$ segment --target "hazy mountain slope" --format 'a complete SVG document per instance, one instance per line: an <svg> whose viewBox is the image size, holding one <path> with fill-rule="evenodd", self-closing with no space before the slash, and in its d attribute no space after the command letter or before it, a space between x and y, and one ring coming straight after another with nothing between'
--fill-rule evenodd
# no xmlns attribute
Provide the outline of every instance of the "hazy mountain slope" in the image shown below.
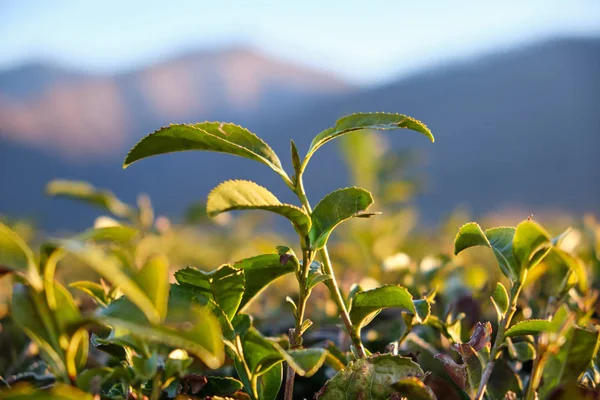
<svg viewBox="0 0 600 400"><path fill-rule="evenodd" d="M104 158L121 150L136 140L140 131L156 128L174 121L188 122L209 119L226 119L249 118L264 110L278 112L299 106L306 100L321 96L348 92L351 86L327 74L281 62L242 48L232 48L221 51L209 51L186 56L138 70L114 76L84 74L38 64L22 67L16 70L0 73L0 138L40 148L51 154L56 153L81 162Z"/></svg>
<svg viewBox="0 0 600 400"><path fill-rule="evenodd" d="M327 108L328 113L304 128L309 131L322 128L335 116L357 110L405 112L425 121L435 134L437 141L432 146L420 137L401 133L389 136L393 144L423 147L428 162L427 173L430 178L430 191L419 200L426 215L438 216L460 204L465 204L478 213L509 206L520 206L528 212L544 209L560 209L576 212L597 211L600 204L600 116L600 40L556 40L518 51L484 58L471 64L448 66L433 73L422 75L350 97ZM335 154L331 153L320 157L322 167Z"/></svg>
<svg viewBox="0 0 600 400"><path fill-rule="evenodd" d="M418 199L424 215L430 222L461 204L469 205L476 212L487 212L510 206L519 206L532 213L551 208L576 212L595 211L600 203L600 163L596 155L600 147L600 75L600 40L573 39L552 41L515 51L485 57L470 63L450 65L381 87L352 91L338 81L308 74L301 84L289 84L287 77L297 76L297 72L276 71L263 66L254 66L254 73L245 82L264 82L259 97L238 98L224 88L241 86L218 81L210 72L189 75L153 73L152 84L160 88L136 90L147 77L135 72L114 78L127 106L125 115L130 124L121 142L93 162L71 162L46 150L35 150L25 142L0 141L0 186L7 195L0 196L0 212L42 215L44 226L53 227L84 227L92 214L84 207L65 201L40 198L44 182L55 176L86 179L99 186L108 187L131 201L138 192L149 192L160 212L178 216L189 202L204 197L213 186L227 178L252 178L264 184L275 183L275 192L284 199L288 198L284 187L267 168L243 159L217 154L189 154L168 155L141 162L122 172L120 164L128 146L153 129L170 121L217 119L231 120L246 126L266 139L280 153L286 167L290 136L305 150L314 134L329 126L342 114L359 111L385 111L402 112L426 121L438 139L433 145L417 134L408 131L387 134L391 145L416 147L427 160L425 170L429 177L430 190ZM328 190L345 185L345 172L331 143L318 151L307 173L307 188L315 202ZM204 106L200 101L188 109L180 109L176 94L160 108L153 104L146 92L154 90L169 97L170 83L185 92L186 81L195 87L194 79L213 88ZM240 68L226 75L242 80ZM193 58L174 61L174 65L193 63ZM259 98L260 108L247 107ZM0 118L0 132L6 127ZM229 63L214 61L218 66Z"/></svg>

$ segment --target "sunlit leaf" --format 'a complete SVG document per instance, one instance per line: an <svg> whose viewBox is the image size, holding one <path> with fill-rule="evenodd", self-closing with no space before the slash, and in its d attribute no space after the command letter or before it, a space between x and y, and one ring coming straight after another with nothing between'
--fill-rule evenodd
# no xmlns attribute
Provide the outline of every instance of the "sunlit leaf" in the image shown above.
<svg viewBox="0 0 600 400"><path fill-rule="evenodd" d="M288 353L294 361L298 368L296 368L301 376L310 377L316 373L324 363L328 354L327 350L320 348L309 348L305 349L289 350Z"/></svg>
<svg viewBox="0 0 600 400"><path fill-rule="evenodd" d="M261 139L246 129L232 123L212 122L203 122L194 124L176 124L165 127L145 137L132 148L126 157L123 166L125 168L136 161L148 157L156 155L183 151L200 150L226 153L243 157L258 161L270 167L280 175L285 175L280 161L274 151Z"/></svg>
<svg viewBox="0 0 600 400"><path fill-rule="evenodd" d="M39 346L42 356L57 376L63 376L66 372L66 367L62 359L62 351L59 342L59 334L58 329L51 317L51 312L45 302L45 298L43 294L34 290L30 287L22 285L14 285L11 303L11 313L13 321Z"/></svg>
<svg viewBox="0 0 600 400"><path fill-rule="evenodd" d="M414 377L409 377L401 379L392 386L397 390L398 394L402 396L407 399L416 400L437 400L433 391L420 380Z"/></svg>
<svg viewBox="0 0 600 400"><path fill-rule="evenodd" d="M83 369L87 361L89 349L89 334L85 328L80 328L72 335L68 345L65 358L66 358L66 365L68 374L72 380L75 380L80 370Z"/></svg>
<svg viewBox="0 0 600 400"><path fill-rule="evenodd" d="M170 286L169 279L169 260L164 256L155 256L150 258L135 276L135 281L148 297L155 307L159 314L162 321L166 317Z"/></svg>
<svg viewBox="0 0 600 400"><path fill-rule="evenodd" d="M540 398L545 398L552 390L561 384L568 382L575 382L588 366L596 354L598 345L599 332L596 330L589 330L581 327L573 326L567 335L565 342L557 353L549 355L542 376L542 383L539 389Z"/></svg>
<svg viewBox="0 0 600 400"><path fill-rule="evenodd" d="M491 297L492 301L500 319L504 317L509 307L509 300L508 293L505 287L498 281L496 287Z"/></svg>
<svg viewBox="0 0 600 400"><path fill-rule="evenodd" d="M282 264L281 259L279 254L265 254L248 258L234 263L233 267L244 271L245 279L245 289L238 309L242 311L250 304L252 300L262 292L270 283L284 275L295 271L297 267L291 259Z"/></svg>
<svg viewBox="0 0 600 400"><path fill-rule="evenodd" d="M337 120L335 126L327 129L318 134L312 141L304 161L304 166L315 152L324 144L338 137L347 133L359 130L389 130L405 128L421 133L433 142L434 138L431 132L426 125L419 121L406 115L389 113L358 113L343 117Z"/></svg>
<svg viewBox="0 0 600 400"><path fill-rule="evenodd" d="M548 331L551 326L551 321L547 320L535 319L531 319L518 322L506 331L505 336L507 337L511 337L527 335L534 335L543 332Z"/></svg>
<svg viewBox="0 0 600 400"><path fill-rule="evenodd" d="M125 244L131 241L138 233L137 229L122 225L117 226L103 227L89 229L71 238L74 240L82 241L91 240L99 242L113 242L119 244Z"/></svg>
<svg viewBox="0 0 600 400"><path fill-rule="evenodd" d="M160 323L161 315L152 300L146 295L144 291L121 267L120 263L116 258L105 253L98 248L90 246L86 246L77 241L69 240L60 241L61 246L67 251L73 254L105 279L114 285L119 287L124 294L143 311L147 318L153 323Z"/></svg>
<svg viewBox="0 0 600 400"><path fill-rule="evenodd" d="M469 223L464 225L460 228L455 241L455 254L459 253L465 249L470 247L477 246L491 247L501 270L512 282L516 281L520 275L520 269L513 255L512 243L515 232L515 227L501 227L493 228L482 231L478 224L474 223Z"/></svg>
<svg viewBox="0 0 600 400"><path fill-rule="evenodd" d="M423 379L425 375L421 368L409 358L384 354L356 360L349 363L347 367L340 371L331 379L325 385L315 396L315 399L325 400L350 399L361 398L367 400L376 400L393 398L393 394L402 395L393 385L409 377Z"/></svg>
<svg viewBox="0 0 600 400"><path fill-rule="evenodd" d="M105 307L109 302L107 295L103 286L97 283L89 281L77 281L69 284L69 287L72 287L82 291L90 296L97 303L101 306Z"/></svg>
<svg viewBox="0 0 600 400"><path fill-rule="evenodd" d="M357 330L366 325L383 309L388 308L399 308L404 309L414 315L417 314L412 296L405 287L394 285L388 285L366 291L356 293L352 301L350 312L350 317L353 324Z"/></svg>
<svg viewBox="0 0 600 400"><path fill-rule="evenodd" d="M460 228L455 239L454 244L454 254L457 255L462 251L466 249L474 246L478 246L491 247L491 245L485 234L478 224L474 222L472 222L464 225Z"/></svg>
<svg viewBox="0 0 600 400"><path fill-rule="evenodd" d="M516 261L520 264L520 268L524 268L528 269L534 267L549 252L551 245L550 236L540 225L535 222L530 220L526 220L517 225L513 240L513 251Z"/></svg>
<svg viewBox="0 0 600 400"><path fill-rule="evenodd" d="M41 290L42 286L42 280L33 253L29 247L18 235L18 234L5 225L0 222L0 268L7 269L22 273L36 290Z"/></svg>
<svg viewBox="0 0 600 400"><path fill-rule="evenodd" d="M232 210L265 210L279 214L290 220L298 233L303 236L307 235L311 226L311 220L304 210L296 206L282 203L267 189L251 181L237 180L231 180L222 183L210 192L207 202L207 214L212 217L221 213Z"/></svg>
<svg viewBox="0 0 600 400"><path fill-rule="evenodd" d="M2 399L9 400L93 400L94 398L93 394L86 393L75 387L63 384L57 384L49 389L38 389L32 386L26 385L19 385L7 391L1 392Z"/></svg>
<svg viewBox="0 0 600 400"><path fill-rule="evenodd" d="M311 246L312 250L317 250L325 246L330 235L334 228L342 222L358 215L366 210L373 202L372 195L366 190L354 187L349 188L340 189L326 195L315 207L311 215L312 223L312 227L309 234Z"/></svg>
<svg viewBox="0 0 600 400"><path fill-rule="evenodd" d="M202 294L215 301L225 314L230 321L236 313L241 302L244 291L245 279L243 271L228 265L224 265L210 272L206 272L190 267L180 270L175 273L175 277L178 283Z"/></svg>
<svg viewBox="0 0 600 400"><path fill-rule="evenodd" d="M589 283L586 268L582 260L578 257L572 255L557 247L553 247L548 254L548 255L544 260L545 263L556 265L566 268L571 271L577 280L577 284L580 290L584 293L588 290Z"/></svg>
<svg viewBox="0 0 600 400"><path fill-rule="evenodd" d="M327 350L318 348L291 350L289 352L285 350L277 343L264 337L255 328L250 328L242 340L245 360L250 370L251 376L259 376L266 372L271 368L285 360L294 370L298 375L310 377L321 367L327 356Z"/></svg>
<svg viewBox="0 0 600 400"><path fill-rule="evenodd" d="M79 201L100 207L109 211L116 216L131 218L136 215L136 211L126 204L121 202L113 193L107 190L99 190L87 182L58 179L52 181L47 184L46 189L47 194L54 196L64 197Z"/></svg>
<svg viewBox="0 0 600 400"><path fill-rule="evenodd" d="M123 329L142 339L159 343L178 349L183 349L198 356L207 366L214 369L220 367L224 361L224 348L219 321L212 313L204 307L180 301L170 301L166 321L160 325L154 325L145 320L140 311L136 311L132 303L125 299L119 299L113 302L96 317L97 321L115 328Z"/></svg>

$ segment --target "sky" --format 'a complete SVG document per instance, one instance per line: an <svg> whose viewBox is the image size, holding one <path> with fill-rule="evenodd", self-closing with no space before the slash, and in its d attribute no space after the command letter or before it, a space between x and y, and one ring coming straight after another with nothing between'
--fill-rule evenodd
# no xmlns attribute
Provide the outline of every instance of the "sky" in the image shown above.
<svg viewBox="0 0 600 400"><path fill-rule="evenodd" d="M99 73L111 73L134 69L191 51L235 45L248 46L278 58L331 72L357 84L379 83L415 70L550 38L565 36L600 36L600 0L462 0L416 1L392 0L347 1L306 0L302 1L182 0L163 1L111 0L98 1L46 0L0 0L0 70L10 69L30 61L46 61L76 69Z"/></svg>

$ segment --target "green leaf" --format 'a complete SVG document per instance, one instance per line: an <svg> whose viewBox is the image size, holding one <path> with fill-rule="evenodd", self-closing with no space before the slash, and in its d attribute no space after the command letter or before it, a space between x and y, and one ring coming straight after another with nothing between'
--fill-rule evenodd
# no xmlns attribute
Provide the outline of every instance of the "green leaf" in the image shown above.
<svg viewBox="0 0 600 400"><path fill-rule="evenodd" d="M64 240L60 242L62 247L67 251L73 254L83 262L90 266L93 270L115 286L118 286L125 295L142 310L151 323L159 323L161 319L161 314L156 307L152 300L146 295L144 291L128 274L123 271L119 262L115 257L106 254L96 247L88 246L84 246L81 242L70 240Z"/></svg>
<svg viewBox="0 0 600 400"><path fill-rule="evenodd" d="M235 334L232 322L228 319L223 310L210 296L210 294L200 291L198 287L194 287L190 285L183 286L176 284L171 284L169 303L172 304L198 304L209 309L218 320L220 324L222 332L224 338L230 341L235 340Z"/></svg>
<svg viewBox="0 0 600 400"><path fill-rule="evenodd" d="M511 391L517 395L517 398L523 398L523 384L519 376L503 358L498 358L495 363L493 370L487 386L487 392L492 400L504 400L508 391Z"/></svg>
<svg viewBox="0 0 600 400"><path fill-rule="evenodd" d="M314 375L321 367L324 363L328 355L328 351L322 348L310 348L308 349L289 350L288 353L292 358L298 367L297 369L302 372L301 376L310 377Z"/></svg>
<svg viewBox="0 0 600 400"><path fill-rule="evenodd" d="M275 365L284 361L284 350L276 343L264 337L254 328L250 328L245 335L242 342L244 353L244 357L250 371L251 376L258 376L266 372Z"/></svg>
<svg viewBox="0 0 600 400"><path fill-rule="evenodd" d="M309 233L310 243L313 250L324 248L331 233L337 225L346 220L359 215L363 212L374 202L371 193L361 188L351 187L337 190L325 196L316 206L311 215L312 223L312 227Z"/></svg>
<svg viewBox="0 0 600 400"><path fill-rule="evenodd" d="M490 243L498 263L503 273L512 281L516 281L520 275L520 270L515 259L514 260L512 244L515 231L515 227L498 227L485 230L485 233Z"/></svg>
<svg viewBox="0 0 600 400"><path fill-rule="evenodd" d="M412 377L419 379L423 379L425 375L420 366L407 357L395 356L388 354L384 354L355 360L349 363L347 367L340 371L331 379L325 385L315 396L315 399L326 400L349 399L360 398L366 400L377 400L393 398L392 395L402 395L402 392L395 388L395 384L407 378Z"/></svg>
<svg viewBox="0 0 600 400"><path fill-rule="evenodd" d="M459 230L455 239L454 244L454 254L457 255L462 251L466 249L474 246L478 246L491 247L488 239L485 234L481 228L478 224L474 222L470 222L462 226Z"/></svg>
<svg viewBox="0 0 600 400"><path fill-rule="evenodd" d="M0 222L0 267L8 269L22 273L36 290L42 290L42 279L33 253L29 247L18 235L18 234L5 225Z"/></svg>
<svg viewBox="0 0 600 400"><path fill-rule="evenodd" d="M491 297L494 306L498 314L499 319L503 318L508 310L509 304L509 298L508 293L506 289L503 284L497 281L497 285Z"/></svg>
<svg viewBox="0 0 600 400"><path fill-rule="evenodd" d="M258 399L263 400L275 400L279 394L283 379L283 365L280 363L271 368L265 373L258 377L258 382L257 386L258 392Z"/></svg>
<svg viewBox="0 0 600 400"><path fill-rule="evenodd" d="M108 367L99 367L95 368L91 368L81 372L77 378L76 383L77 387L87 392L96 393L100 391L100 387L104 380L112 374L113 369Z"/></svg>
<svg viewBox="0 0 600 400"><path fill-rule="evenodd" d="M429 317L431 313L431 306L430 302L426 299L417 299L419 300L414 300L413 303L415 307L416 313L417 318L418 316L418 322L425 323Z"/></svg>
<svg viewBox="0 0 600 400"><path fill-rule="evenodd" d="M85 328L79 328L70 338L66 354L66 361L67 371L72 380L75 380L79 373L85 366L87 362L89 351L89 345L90 341L89 334Z"/></svg>
<svg viewBox="0 0 600 400"><path fill-rule="evenodd" d="M104 309L95 320L115 328L123 329L141 339L164 344L176 349L183 349L196 355L210 368L215 369L221 366L224 361L224 348L219 321L207 308L181 301L170 301L166 321L160 325L153 325L141 319L138 311L130 307L134 305L125 299L119 299L110 304L108 308Z"/></svg>
<svg viewBox="0 0 600 400"><path fill-rule="evenodd" d="M132 240L138 233L136 229L126 226L121 225L119 226L114 226L89 229L73 237L72 239L83 242L89 240L98 241L96 242L107 241L119 244L126 244Z"/></svg>
<svg viewBox="0 0 600 400"><path fill-rule="evenodd" d="M161 322L166 318L170 287L169 278L169 260L163 255L150 258L142 268L135 276L135 281L154 305L160 316Z"/></svg>
<svg viewBox="0 0 600 400"><path fill-rule="evenodd" d="M434 138L431 132L426 125L419 121L406 115L390 113L358 113L342 117L337 120L335 126L327 129L318 134L312 141L307 154L303 163L304 167L308 161L319 148L327 142L347 133L359 130L388 130L406 128L421 133L434 143Z"/></svg>
<svg viewBox="0 0 600 400"><path fill-rule="evenodd" d="M294 370L298 375L309 377L313 375L324 363L328 353L327 350L318 348L304 349L286 351L277 343L264 337L254 328L250 328L247 332L243 339L244 356L252 376L259 376L266 372L271 368L285 360Z"/></svg>
<svg viewBox="0 0 600 400"><path fill-rule="evenodd" d="M306 236L311 228L311 222L310 218L303 209L293 205L283 204L269 191L265 188L251 181L237 180L231 180L222 183L211 191L208 197L207 204L207 212L209 216L213 217L221 213L233 210L264 210L276 213L285 217L290 220L298 233L302 236Z"/></svg>
<svg viewBox="0 0 600 400"><path fill-rule="evenodd" d="M206 384L202 388L196 395L196 396L200 398L204 398L208 396L232 396L236 391L240 390L244 387L241 382L233 378L229 377L213 376L209 376Z"/></svg>
<svg viewBox="0 0 600 400"><path fill-rule="evenodd" d="M74 325L81 321L81 314L72 297L68 290L61 285L56 281L52 282L54 291L56 296L56 307L52 309L57 326L58 329L61 334L66 334L73 330Z"/></svg>
<svg viewBox="0 0 600 400"><path fill-rule="evenodd" d="M158 356L155 352L150 358L146 358L139 356L132 356L132 366L137 378L138 377L141 380L148 380L152 379L158 370Z"/></svg>
<svg viewBox="0 0 600 400"><path fill-rule="evenodd" d="M520 270L514 258L512 244L515 231L515 227L503 227L491 228L483 232L477 223L472 222L464 225L460 228L455 241L455 255L470 247L477 246L491 247L499 265L503 273L513 282L518 279Z"/></svg>
<svg viewBox="0 0 600 400"><path fill-rule="evenodd" d="M45 302L45 298L43 294L34 290L28 286L18 284L13 287L13 292L11 302L11 316L16 325L24 331L39 347L43 358L56 376L63 376L66 372L66 367L62 359L62 350L59 343L59 334L54 322L51 317L51 312Z"/></svg>
<svg viewBox="0 0 600 400"><path fill-rule="evenodd" d="M272 282L281 277L296 270L297 266L293 263L291 258L285 264L281 264L280 254L265 254L245 259L234 263L233 267L244 271L245 281L245 289L239 307L239 311L243 311L251 302L257 296Z"/></svg>
<svg viewBox="0 0 600 400"><path fill-rule="evenodd" d="M567 334L566 340L558 352L554 354L550 354L545 366L542 377L542 383L539 390L540 398L546 398L549 393L555 388L560 385L567 382L576 382L581 374L584 372L596 354L597 350L599 334L598 331L594 331L575 326Z"/></svg>
<svg viewBox="0 0 600 400"><path fill-rule="evenodd" d="M524 342L518 342L513 344L509 344L508 348L511 356L515 359L521 362L525 362L527 361L534 360L536 356L536 349L531 343L523 341Z"/></svg>
<svg viewBox="0 0 600 400"><path fill-rule="evenodd" d="M402 379L393 385L400 395L407 399L416 400L438 400L433 392L433 391L420 380L414 377L408 377Z"/></svg>
<svg viewBox="0 0 600 400"><path fill-rule="evenodd" d="M91 394L83 392L75 387L59 383L54 385L51 389L36 389L35 387L28 385L20 385L9 390L1 392L2 399L9 400L93 400L94 396Z"/></svg>
<svg viewBox="0 0 600 400"><path fill-rule="evenodd" d="M521 269L529 269L535 266L548 252L552 246L550 236L540 225L535 222L530 220L526 220L518 224L513 239L513 251L515 259L519 264Z"/></svg>
<svg viewBox="0 0 600 400"><path fill-rule="evenodd" d="M94 282L88 281L77 281L69 284L69 286L80 290L87 294L98 304L103 307L107 306L109 302L107 295L103 286Z"/></svg>
<svg viewBox="0 0 600 400"><path fill-rule="evenodd" d="M213 300L223 311L230 321L236 313L239 307L244 291L245 279L243 271L232 267L228 265L224 265L209 273L190 267L175 272L175 277L178 283L202 294Z"/></svg>
<svg viewBox="0 0 600 400"><path fill-rule="evenodd" d="M268 166L279 174L287 177L275 152L261 139L246 129L232 123L212 122L207 122L192 124L175 124L163 128L145 137L132 148L126 157L123 166L124 168L141 159L156 155L175 152L195 150L219 152L235 155L258 161Z"/></svg>
<svg viewBox="0 0 600 400"><path fill-rule="evenodd" d="M46 189L47 195L64 197L76 200L106 209L116 216L130 218L135 217L136 211L128 205L123 203L111 192L107 190L99 190L87 182L58 179L52 181L47 184Z"/></svg>
<svg viewBox="0 0 600 400"><path fill-rule="evenodd" d="M517 323L507 330L504 337L511 337L527 335L534 335L539 333L544 332L549 330L551 326L551 321L547 320L536 319L526 320Z"/></svg>
<svg viewBox="0 0 600 400"><path fill-rule="evenodd" d="M569 269L577 279L577 283L580 289L583 293L587 292L589 286L587 273L585 265L580 258L572 255L557 247L552 247L552 248L543 262L560 266Z"/></svg>
<svg viewBox="0 0 600 400"><path fill-rule="evenodd" d="M412 296L407 289L398 285L386 285L381 287L366 291L356 293L352 301L350 312L350 318L357 331L370 322L383 308L401 308L407 310L413 315L417 315Z"/></svg>

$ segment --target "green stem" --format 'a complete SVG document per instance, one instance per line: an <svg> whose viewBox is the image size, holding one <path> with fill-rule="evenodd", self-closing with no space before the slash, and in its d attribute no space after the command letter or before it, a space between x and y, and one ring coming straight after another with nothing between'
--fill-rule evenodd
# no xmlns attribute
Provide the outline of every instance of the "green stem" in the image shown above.
<svg viewBox="0 0 600 400"><path fill-rule="evenodd" d="M501 347L505 340L504 336L506 331L510 325L517 308L517 300L523 286L527 271L525 269L519 280L512 285L509 302L510 306L506 314L499 325L495 340L490 353L490 360L485 369L482 375L478 390L474 400L479 400L483 399L487 383L491 376L495 363L501 352Z"/></svg>
<svg viewBox="0 0 600 400"><path fill-rule="evenodd" d="M159 400L162 390L162 372L157 372L153 379L152 386L152 391L149 400Z"/></svg>
<svg viewBox="0 0 600 400"><path fill-rule="evenodd" d="M307 284L309 269L313 258L312 253L309 249L303 249L303 259L300 272L297 277L298 278L299 288L298 304L295 317L295 328L289 331L289 349L295 349L300 347L302 343L302 325L307 301L309 296L309 292L307 288ZM285 388L284 397L285 400L293 400L293 391L295 376L295 371L289 364L287 367Z"/></svg>
<svg viewBox="0 0 600 400"><path fill-rule="evenodd" d="M323 263L325 273L332 277L325 282L330 292L331 297L335 303L345 328L351 339L356 349L358 356L362 358L366 357L366 352L358 334L350 319L349 313L335 277L330 257L326 245L318 252ZM308 214L313 212L305 192L301 173L298 173L296 189L294 191Z"/></svg>
<svg viewBox="0 0 600 400"><path fill-rule="evenodd" d="M532 368L531 376L526 395L525 400L535 400L536 396L536 391L539 386L541 380L542 374L547 358L547 352L543 351L536 359Z"/></svg>

